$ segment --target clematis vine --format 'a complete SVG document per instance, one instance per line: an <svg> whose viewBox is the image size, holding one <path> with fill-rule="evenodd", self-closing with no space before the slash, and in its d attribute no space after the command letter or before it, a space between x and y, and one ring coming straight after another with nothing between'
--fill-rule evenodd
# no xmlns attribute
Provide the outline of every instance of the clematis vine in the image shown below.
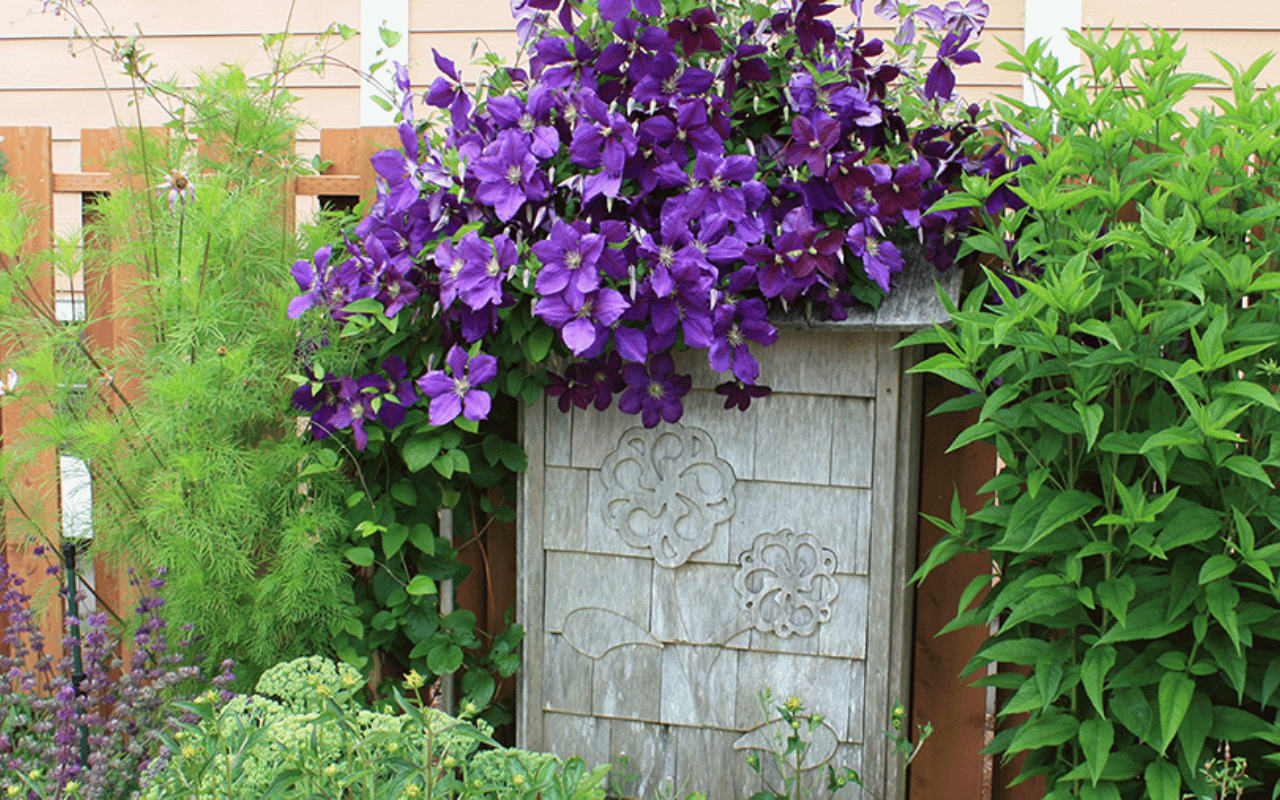
<svg viewBox="0 0 1280 800"><path fill-rule="evenodd" d="M686 4L677 15L657 0L600 0L590 16L569 0L513 0L528 67L492 69L478 85L466 82L452 61L434 53L438 72L419 99L448 113L442 126L416 115L407 71L397 68L400 147L374 156L378 192L367 215L340 242L324 246L292 267L300 293L289 302L288 316L321 315L343 329L334 341L380 337L357 355L344 376L307 363L293 405L309 414L316 437L349 431L358 449L367 446L370 424L423 437L430 428L452 426L472 437L503 395L529 402L543 388L562 410L616 406L649 426L679 419L692 380L675 369L674 350L696 349L723 378L716 390L729 408L744 409L769 394L756 354L779 337L770 316L797 311L819 321L847 319L862 301L889 293L905 261L899 244L910 242L941 270L965 261L962 237L979 216L1017 205L1008 173L1018 167L1001 148L982 141L977 110L949 106L959 67L979 61L973 45L990 12L984 0L953 0L903 9L890 0L875 5L937 51L899 64L883 42L860 29L862 3L853 3L855 26L837 29L834 2L785 0L761 16L735 0ZM989 196L987 208L932 208L968 175L1008 181ZM893 99L911 95L930 101L900 109Z"/></svg>

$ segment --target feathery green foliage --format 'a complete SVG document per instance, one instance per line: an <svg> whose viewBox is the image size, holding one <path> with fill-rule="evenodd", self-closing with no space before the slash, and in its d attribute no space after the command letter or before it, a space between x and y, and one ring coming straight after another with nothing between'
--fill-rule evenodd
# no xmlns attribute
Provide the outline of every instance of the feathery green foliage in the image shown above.
<svg viewBox="0 0 1280 800"><path fill-rule="evenodd" d="M32 423L5 438L8 467L17 468L27 454L51 447L86 460L93 478L95 547L122 565L168 568L167 608L172 620L197 625L210 659L236 658L244 680L285 657L325 649L329 617L350 598L350 578L336 546L344 535L342 478L328 471L306 472L319 448L299 435L287 404L300 340L282 312L290 293L288 265L316 242L299 241L285 207L285 183L301 171L293 149L299 119L278 70L261 77L248 77L239 67L227 66L201 76L190 90L171 90L172 120L160 135L120 131L129 141L113 171L139 179L97 200L80 246L61 246L48 256L64 271L86 270L91 304L87 320L62 322L29 292L17 292L15 302L0 309L0 343L23 380L12 400L30 407ZM21 289L49 263L39 258L16 262L5 281ZM33 518L31 531L8 531L56 541L57 532ZM20 503L21 489L9 468L4 477ZM104 293L103 275L113 276L114 292Z"/></svg>

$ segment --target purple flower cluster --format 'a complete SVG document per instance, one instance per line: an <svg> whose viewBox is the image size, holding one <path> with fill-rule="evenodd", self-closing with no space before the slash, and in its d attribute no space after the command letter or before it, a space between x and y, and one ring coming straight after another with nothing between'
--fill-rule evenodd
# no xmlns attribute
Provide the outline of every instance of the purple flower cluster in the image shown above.
<svg viewBox="0 0 1280 800"><path fill-rule="evenodd" d="M650 426L679 418L690 380L675 374L670 352L681 347L705 350L709 366L725 374L726 407L744 407L765 393L753 348L777 340L769 313L798 307L820 319L842 320L872 285L887 293L904 264L903 243L913 240L939 270L953 265L972 210L928 211L966 173L1007 169L999 150L975 157L976 107L955 122L931 124L913 132L887 98L903 70L884 58L884 44L857 31L840 34L826 18L837 6L812 0L790 0L761 22L727 20L711 4L669 20L656 0L608 0L594 17L578 21L574 5L560 0L518 0L512 5L531 54L529 69L504 69L473 100L454 64L436 54L441 73L423 99L448 113L451 125L428 146L424 124L402 123L403 149L377 155L379 198L341 251L327 246L293 268L302 293L289 305L291 317L317 307L343 322L353 300L376 299L389 318L411 305L414 323L429 326L448 369L432 369L420 350L425 375L407 383L404 361L359 378L316 375L295 394L295 406L309 412L316 437L351 427L357 448L365 447L364 423L377 419L392 428L415 399L412 385L429 401L430 424L487 416L490 395L479 387L498 375L489 350L513 307L526 302L536 321L553 329L570 363L547 388L563 408L618 405ZM978 60L966 43L985 23L986 4L972 0L914 14L943 38L923 94L939 102L951 98L955 67Z"/></svg>
<svg viewBox="0 0 1280 800"><path fill-rule="evenodd" d="M173 643L159 612L164 602L153 592L165 583L158 577L139 589L140 599L135 611L137 622L127 665L120 665L117 650L119 643L110 631L107 613L95 612L83 619L67 618L68 630L79 629L79 637L69 633L63 638L63 656L57 663L45 649L44 636L30 607L31 597L23 591L24 579L11 571L7 561L0 561L0 613L7 621L0 658L0 748L0 757L8 774L37 775L47 791L38 796L62 796L71 781L79 785L78 797L91 798L126 796L151 758L163 749L162 736L172 733L176 710L170 703L183 698L174 694L176 685L202 677L200 668L187 664L188 635ZM223 662L223 673L212 682L223 691L233 678L231 662ZM79 647L83 675L74 674L73 653ZM82 743L88 746L87 762L81 758ZM57 574L61 568L54 564L50 573Z"/></svg>

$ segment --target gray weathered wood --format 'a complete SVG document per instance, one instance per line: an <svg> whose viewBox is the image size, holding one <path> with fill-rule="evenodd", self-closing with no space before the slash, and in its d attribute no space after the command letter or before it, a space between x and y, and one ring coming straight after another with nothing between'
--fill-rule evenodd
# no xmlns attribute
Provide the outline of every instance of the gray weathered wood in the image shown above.
<svg viewBox="0 0 1280 800"><path fill-rule="evenodd" d="M593 713L593 670L595 662L572 647L561 635L546 636L543 657L542 709L588 715Z"/></svg>
<svg viewBox="0 0 1280 800"><path fill-rule="evenodd" d="M830 483L834 398L820 395L785 394L777 392L754 403L751 410L756 416L754 459L754 474L757 479L793 483L824 485Z"/></svg>
<svg viewBox="0 0 1280 800"><path fill-rule="evenodd" d="M952 322L938 295L938 287L941 287L953 305L958 303L962 272L954 269L941 274L930 264L921 259L918 245L907 250L903 271L894 277L892 290L875 311L866 306L850 310L848 320L833 322L809 320L799 311L775 320L775 324L826 330L907 332L929 328L935 323L948 325Z"/></svg>
<svg viewBox="0 0 1280 800"><path fill-rule="evenodd" d="M545 554L545 580L553 589L543 601L545 609L545 630L549 632L563 632L566 615L578 609L597 608L618 614L646 630L650 629L650 597L653 563L645 559L614 556L596 557L589 554L547 550Z"/></svg>
<svg viewBox="0 0 1280 800"><path fill-rule="evenodd" d="M596 716L658 722L660 718L660 700L667 695L663 688L665 649L642 645L627 645L610 651L595 662L591 678L593 703L591 710Z"/></svg>
<svg viewBox="0 0 1280 800"><path fill-rule="evenodd" d="M855 399L838 399L833 414L832 473L831 482L836 485L867 488L871 486L874 430L874 404L871 400Z"/></svg>
<svg viewBox="0 0 1280 800"><path fill-rule="evenodd" d="M768 652L740 651L735 712L738 730L750 730L765 722L760 709L759 693L765 689L771 690L776 706L792 696L800 697L809 711L822 714L839 739L845 742L849 729L850 705L849 688L852 683L854 662L847 659L837 659ZM770 708L770 719L775 715Z"/></svg>
<svg viewBox="0 0 1280 800"><path fill-rule="evenodd" d="M654 797L665 779L672 779L677 773L677 749L676 736L672 726L616 719L611 721L611 751L615 759L625 755L627 760L626 769L615 769L610 778L621 780L623 774L636 774L635 779L621 785L622 797Z"/></svg>
<svg viewBox="0 0 1280 800"><path fill-rule="evenodd" d="M517 743L526 749L543 746L545 739L541 697L544 672L544 536L544 475L547 410L545 399L541 399L526 407L520 421L520 434L530 467L519 481L517 511L517 549L519 565L517 591L517 619L525 630L519 679L520 694L526 700L517 706Z"/></svg>
<svg viewBox="0 0 1280 800"><path fill-rule="evenodd" d="M544 476L545 498L544 526L544 547L549 550L585 551L587 546L587 526L586 522L589 472L585 470L547 466Z"/></svg>
<svg viewBox="0 0 1280 800"><path fill-rule="evenodd" d="M896 334L852 333L845 329L783 331L778 344L761 352L762 378L776 390L744 413L723 410L722 398L708 390L720 379L699 364L681 423L640 432L637 417L591 409L565 415L541 402L524 419L530 466L522 481L520 593L526 637L520 706L521 744L601 763L626 749L645 778L635 792L649 799L668 772L685 791L709 791L716 800L742 800L761 787L742 759L763 718L755 694L769 686L777 704L796 694L830 726L830 751L839 759L855 758L864 779L887 800L898 792L897 770L884 737L891 701L905 688L906 571L911 563L914 385L902 379ZM690 544L683 549L664 549L674 536ZM845 789L840 800L863 800L857 791ZM803 779L817 787L819 770L810 770ZM642 454L648 463L626 456L625 447Z"/></svg>

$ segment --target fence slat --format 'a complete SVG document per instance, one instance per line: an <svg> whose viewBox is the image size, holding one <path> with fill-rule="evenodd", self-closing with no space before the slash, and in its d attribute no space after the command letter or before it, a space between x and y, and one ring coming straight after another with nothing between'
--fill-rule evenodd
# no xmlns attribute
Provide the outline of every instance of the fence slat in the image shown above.
<svg viewBox="0 0 1280 800"><path fill-rule="evenodd" d="M57 562L60 513L58 458L52 447L22 453L23 461L16 476L15 496L4 498L4 555L12 571L25 579L24 590L46 605L38 605L46 652L61 657L62 610L57 601L58 579L46 574L46 568ZM52 139L49 127L0 127L0 147L8 161L4 171L13 181L12 187L26 198L22 208L31 218L30 234L20 255L33 257L48 249L52 242ZM22 428L41 428L53 416L49 405L28 406L20 396L0 407L0 443L12 453L24 449L21 434ZM35 260L37 271L24 287L26 296L53 315L54 279L51 263ZM41 557L34 554L36 544L53 544L55 550ZM9 354L0 350L0 367L7 371ZM0 268L11 270L13 266L0 257ZM39 538L41 534L54 537L52 542ZM26 376L28 388L33 376Z"/></svg>

